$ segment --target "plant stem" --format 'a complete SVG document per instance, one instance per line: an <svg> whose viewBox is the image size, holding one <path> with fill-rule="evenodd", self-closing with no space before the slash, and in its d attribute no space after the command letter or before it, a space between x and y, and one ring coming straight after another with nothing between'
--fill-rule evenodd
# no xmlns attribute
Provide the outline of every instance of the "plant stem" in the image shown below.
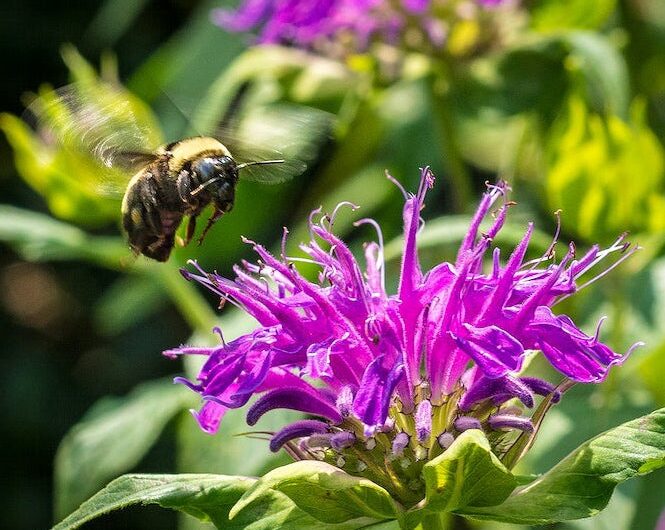
<svg viewBox="0 0 665 530"><path fill-rule="evenodd" d="M455 126L451 111L452 101L450 95L450 90L447 86L442 72L438 75L434 75L431 80L432 108L437 119L440 132L441 147L451 184L453 195L453 203L455 211L459 213L464 211L466 205L472 202L472 192L469 172L461 156L456 137Z"/></svg>
<svg viewBox="0 0 665 530"><path fill-rule="evenodd" d="M447 513L434 513L425 517L419 524L414 530L447 530L449 527L449 517Z"/></svg>

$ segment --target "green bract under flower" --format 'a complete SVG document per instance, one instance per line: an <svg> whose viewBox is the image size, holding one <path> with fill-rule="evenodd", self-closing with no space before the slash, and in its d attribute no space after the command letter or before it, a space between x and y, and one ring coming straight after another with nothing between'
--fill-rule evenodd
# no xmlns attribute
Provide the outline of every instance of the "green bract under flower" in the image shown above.
<svg viewBox="0 0 665 530"><path fill-rule="evenodd" d="M419 267L417 236L426 194L435 179L426 168L416 195L404 193L404 249L397 293L389 294L385 289L382 238L378 225L370 219L358 222L374 224L380 238L365 245L365 264L362 269L344 242L332 233L336 212L315 223L316 211L310 221L312 240L300 247L320 269L318 283L305 279L286 255L276 258L260 245L252 244L261 261L236 267L234 280L200 270L183 272L186 278L197 280L253 316L259 324L254 331L214 348L176 348L166 355L195 354L208 357L196 381L178 380L201 394L206 404L195 415L203 430L214 434L226 410L245 406L251 398L258 397L248 410L247 423L253 426L261 416L276 408L294 409L312 417L285 426L270 439L273 452L283 447L297 460L324 460L352 474L368 477L406 505L417 503L424 495L423 465L445 452L462 433L471 430L484 430L494 455L510 468L529 446L544 412L572 383L604 381L610 368L627 359L600 341L597 333L588 336L566 315L555 315L550 307L578 290L577 279L612 255L620 256L583 285L605 274L635 251L621 237L605 251L595 246L579 258L572 243L559 263L552 262L557 237L544 255L532 261L524 261L534 225L529 224L520 243L502 265L500 248L493 249L489 271L484 271L484 260L508 213L507 186L502 182L487 188L454 263L444 262L425 272ZM531 351L540 351L561 376L557 382L523 376L525 362ZM479 234L480 225L497 201L502 201L487 232ZM538 396L545 397L533 415Z"/></svg>

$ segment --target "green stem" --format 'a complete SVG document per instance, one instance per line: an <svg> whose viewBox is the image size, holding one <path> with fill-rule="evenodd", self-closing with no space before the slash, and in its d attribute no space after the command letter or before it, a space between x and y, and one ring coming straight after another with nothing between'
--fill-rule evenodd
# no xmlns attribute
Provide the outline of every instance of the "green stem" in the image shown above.
<svg viewBox="0 0 665 530"><path fill-rule="evenodd" d="M445 82L442 75L438 76L434 75L431 82L432 94L432 109L437 119L440 130L440 145L445 159L444 162L447 167L453 193L453 202L455 211L459 213L464 211L466 205L471 203L473 196L469 171L461 156L456 136L456 129L451 111L452 101L450 97L450 89L445 86Z"/></svg>
<svg viewBox="0 0 665 530"><path fill-rule="evenodd" d="M179 272L177 268L169 264L158 264L150 267L148 273L157 275L161 281L165 289L183 317L188 323L194 331L198 331L209 332L215 325L217 320L216 315L197 289L189 282L185 280Z"/></svg>
<svg viewBox="0 0 665 530"><path fill-rule="evenodd" d="M447 530L449 527L449 513L433 513L426 516L418 525L415 530Z"/></svg>

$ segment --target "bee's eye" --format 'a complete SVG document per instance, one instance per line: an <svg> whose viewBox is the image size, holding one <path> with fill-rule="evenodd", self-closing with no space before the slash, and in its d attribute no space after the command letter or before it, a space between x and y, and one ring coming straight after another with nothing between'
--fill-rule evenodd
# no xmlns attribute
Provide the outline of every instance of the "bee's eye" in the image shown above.
<svg viewBox="0 0 665 530"><path fill-rule="evenodd" d="M201 159L193 166L193 170L199 175L200 179L204 182L213 178L215 175L217 169L214 162L209 159Z"/></svg>
<svg viewBox="0 0 665 530"><path fill-rule="evenodd" d="M221 171L227 176L233 178L234 176L237 180L237 168L236 163L231 157L225 156L219 158L219 167Z"/></svg>

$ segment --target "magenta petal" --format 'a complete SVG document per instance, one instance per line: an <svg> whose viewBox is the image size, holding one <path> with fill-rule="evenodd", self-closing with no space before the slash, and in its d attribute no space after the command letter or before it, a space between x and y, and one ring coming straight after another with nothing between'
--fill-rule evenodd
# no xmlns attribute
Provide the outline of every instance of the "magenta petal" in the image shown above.
<svg viewBox="0 0 665 530"><path fill-rule="evenodd" d="M511 398L517 398L528 407L533 407L534 401L531 389L525 384L515 377L505 376L500 378L487 378L483 377L476 381L465 393L460 400L459 405L460 409L464 411L470 410L475 403L488 399L494 399L495 403L499 402L503 402Z"/></svg>
<svg viewBox="0 0 665 530"><path fill-rule="evenodd" d="M390 365L384 355L380 356L370 364L364 374L353 404L353 413L368 426L378 426L385 423L394 390L403 374L403 364L399 361Z"/></svg>
<svg viewBox="0 0 665 530"><path fill-rule="evenodd" d="M460 337L450 333L456 343L467 355L473 359L487 377L494 378L503 376L510 372L519 370L523 361L524 350L520 342L507 332L496 326L491 326L480 328L464 323L465 337Z"/></svg>
<svg viewBox="0 0 665 530"><path fill-rule="evenodd" d="M540 349L555 368L568 377L579 382L591 382L603 380L611 366L622 361L622 356L614 352L605 345L581 332L567 316L555 316L548 307L542 306L536 309L533 322L529 327L527 332L532 338L536 347Z"/></svg>
<svg viewBox="0 0 665 530"><path fill-rule="evenodd" d="M217 432L220 423L228 408L220 404L210 401L206 401L199 411L194 410L190 411L203 431L209 434L213 434Z"/></svg>

